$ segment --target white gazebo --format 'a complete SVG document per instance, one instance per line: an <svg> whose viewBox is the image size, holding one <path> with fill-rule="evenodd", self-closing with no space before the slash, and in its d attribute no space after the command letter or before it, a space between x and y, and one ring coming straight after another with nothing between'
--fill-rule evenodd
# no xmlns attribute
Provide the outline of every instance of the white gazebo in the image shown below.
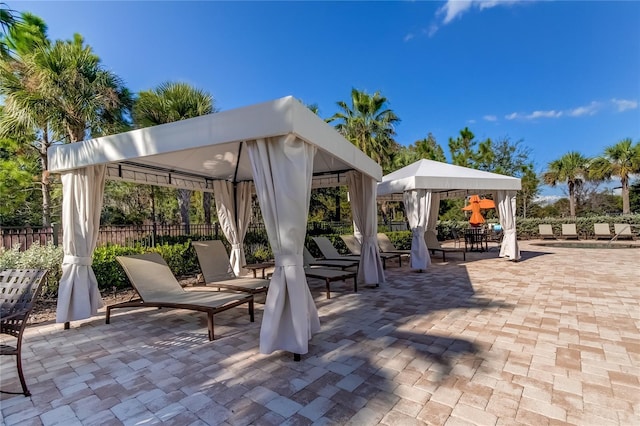
<svg viewBox="0 0 640 426"><path fill-rule="evenodd" d="M431 264L424 236L430 241L437 241L436 228L440 199L458 198L477 193L493 193L498 210L500 223L503 229L503 239L499 256L516 261L521 259L517 241L515 217L516 209L516 192L521 189L521 180L517 178L430 160L422 159L384 176L382 182L378 183L377 192L379 199L394 199L393 195L401 195L405 205L405 209L412 232L411 267L415 269L425 269Z"/></svg>
<svg viewBox="0 0 640 426"><path fill-rule="evenodd" d="M110 179L203 191L214 192L222 229L232 245L231 262L237 272L243 264L243 239L247 229L252 181L256 192L275 259L275 268L266 301L260 336L260 351L267 354L280 349L299 354L308 353L308 341L320 327L318 314L307 285L302 258L311 188L341 185L349 185L353 217L361 219L358 224L364 240L359 279L368 285L384 282L384 275L364 272L382 270L376 241L377 223L368 219L376 212L375 184L383 176L380 167L300 102L289 96L269 102L119 134L48 148L49 171L60 174L63 186L63 207L62 216L64 257L58 297L57 322L80 320L96 314L102 303L91 265L97 239L105 178Z"/></svg>

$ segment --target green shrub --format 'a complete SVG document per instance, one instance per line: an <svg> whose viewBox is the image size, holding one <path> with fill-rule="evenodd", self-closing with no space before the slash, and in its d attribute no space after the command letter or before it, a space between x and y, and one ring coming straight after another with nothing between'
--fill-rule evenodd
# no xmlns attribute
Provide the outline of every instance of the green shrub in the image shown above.
<svg viewBox="0 0 640 426"><path fill-rule="evenodd" d="M61 247L55 247L51 242L43 246L35 242L25 251L20 253L18 244L9 250L0 250L0 269L44 269L48 270L47 279L42 290L43 297L53 297L57 294L59 281L62 274L61 266L63 257L63 251Z"/></svg>
<svg viewBox="0 0 640 426"><path fill-rule="evenodd" d="M159 253L167 263L172 271L177 276L195 275L199 270L196 253L190 241L187 242L170 245L166 244L157 246L148 250L150 251Z"/></svg>
<svg viewBox="0 0 640 426"><path fill-rule="evenodd" d="M384 232L389 238L394 246L399 250L411 249L412 234L411 231L396 231L392 232Z"/></svg>

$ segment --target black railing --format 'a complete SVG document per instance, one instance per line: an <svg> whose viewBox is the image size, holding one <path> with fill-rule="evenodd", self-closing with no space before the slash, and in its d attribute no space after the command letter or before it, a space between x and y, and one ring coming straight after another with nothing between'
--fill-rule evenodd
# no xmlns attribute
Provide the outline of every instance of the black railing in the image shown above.
<svg viewBox="0 0 640 426"><path fill-rule="evenodd" d="M204 224L190 224L190 233L185 235L185 227L181 225L151 224L139 225L120 225L100 226L97 246L112 244L124 246L132 246L139 245L151 247L162 244L166 242L171 243L183 238L208 239L219 239L224 237L218 222L210 225ZM0 247L7 249L18 246L19 251L25 251L35 243L45 245L50 242L57 246L62 240L62 231L59 224L55 224L51 227L0 227ZM352 222L308 222L307 231L310 236L332 234L353 234ZM263 223L253 223L249 225L248 234L253 234L254 238L258 236L267 241L266 230ZM398 222L388 225L380 224L379 231L400 230L406 229L406 224Z"/></svg>

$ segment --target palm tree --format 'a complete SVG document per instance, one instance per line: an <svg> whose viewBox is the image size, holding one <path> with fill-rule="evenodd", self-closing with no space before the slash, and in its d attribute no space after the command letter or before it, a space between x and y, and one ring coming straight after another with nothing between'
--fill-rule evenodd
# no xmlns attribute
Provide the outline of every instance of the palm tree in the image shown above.
<svg viewBox="0 0 640 426"><path fill-rule="evenodd" d="M19 44L14 56L1 58L0 63L0 95L4 96L5 105L0 121L0 136L15 139L31 136L29 146L38 151L42 173L41 181L42 195L42 221L44 226L50 225L50 207L51 199L48 173L47 150L53 143L76 142L91 137L124 130L127 126L125 114L131 104L130 94L116 75L102 68L99 58L94 54L90 46L85 45L81 36L77 34L69 41L56 41L52 46L43 34L43 39L39 42ZM41 26L43 32L47 26ZM10 34L15 40L16 34Z"/></svg>
<svg viewBox="0 0 640 426"><path fill-rule="evenodd" d="M151 126L173 122L208 114L216 112L213 97L208 93L184 83L166 82L159 85L156 89L140 92L138 98L133 107L132 115L135 123L138 128ZM178 201L181 217L186 233L190 233L190 221L189 217L191 190L178 189ZM211 194L206 192L203 195L203 205L205 213L205 221L210 224Z"/></svg>
<svg viewBox="0 0 640 426"><path fill-rule="evenodd" d="M608 180L615 176L620 178L621 184L621 192L623 203L623 214L631 214L629 194L629 187L630 175L640 173L640 142L633 144L631 138L626 138L614 145L609 146L605 148L604 155L595 159L590 168L590 176L595 179L603 179Z"/></svg>
<svg viewBox="0 0 640 426"><path fill-rule="evenodd" d="M570 215L575 218L576 210L576 190L581 187L588 176L588 169L589 159L576 151L572 151L564 155L559 159L553 161L548 164L548 170L543 173L543 179L545 183L553 187L562 182L567 182L569 193Z"/></svg>
<svg viewBox="0 0 640 426"><path fill-rule="evenodd" d="M396 134L394 126L401 121L392 110L387 108L387 98L382 96L377 91L372 95L354 88L351 92L351 106L343 101L336 102L341 110L328 119L327 122L337 121L336 128L345 138L351 142L367 155L384 167L391 161L392 154L396 145L392 137Z"/></svg>

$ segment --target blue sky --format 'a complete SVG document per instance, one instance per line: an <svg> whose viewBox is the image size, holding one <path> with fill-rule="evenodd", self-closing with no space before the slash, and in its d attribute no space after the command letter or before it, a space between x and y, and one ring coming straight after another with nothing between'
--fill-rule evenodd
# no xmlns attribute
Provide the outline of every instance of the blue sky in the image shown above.
<svg viewBox="0 0 640 426"><path fill-rule="evenodd" d="M291 95L309 104L317 104L324 119L337 111L336 101L348 101L352 87L372 93L379 90L402 121L397 127L397 141L407 146L431 132L448 153L447 141L467 125L479 139L508 137L528 147L537 170L542 172L549 162L574 149L590 157L626 137L640 141L640 2L632 1L473 1L301 2L92 2L7 2L12 9L32 12L47 21L51 39L68 39L78 31L101 58L105 67L119 75L133 92L150 89L165 81L184 81L212 93L221 111ZM561 194L563 189L544 189L543 194Z"/></svg>

